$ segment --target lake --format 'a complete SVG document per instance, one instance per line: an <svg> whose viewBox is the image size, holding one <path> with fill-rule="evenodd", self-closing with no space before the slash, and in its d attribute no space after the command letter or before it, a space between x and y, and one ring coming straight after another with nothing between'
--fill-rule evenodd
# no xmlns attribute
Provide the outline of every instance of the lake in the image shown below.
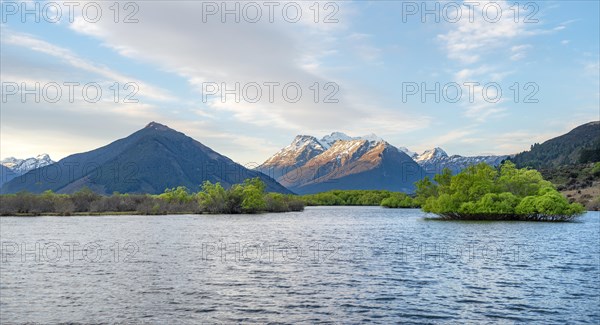
<svg viewBox="0 0 600 325"><path fill-rule="evenodd" d="M0 234L2 245L0 272L0 323L38 322L43 323L73 322L88 323L265 323L269 322L404 323L582 323L596 324L600 322L600 214L592 211L571 223L469 222L427 220L420 210L398 210L373 207L310 207L301 213L250 215L211 215L0 218Z"/></svg>

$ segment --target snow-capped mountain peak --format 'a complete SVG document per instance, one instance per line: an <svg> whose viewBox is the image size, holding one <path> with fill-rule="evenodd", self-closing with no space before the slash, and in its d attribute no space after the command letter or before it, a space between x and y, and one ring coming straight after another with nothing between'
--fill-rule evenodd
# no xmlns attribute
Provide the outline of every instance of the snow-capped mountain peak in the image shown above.
<svg viewBox="0 0 600 325"><path fill-rule="evenodd" d="M414 156L413 158L427 173L440 173L443 169L448 168L454 173L457 173L469 166L484 162L492 166L497 166L508 156L480 156L468 157L457 155L450 156L442 149L438 147L427 150L419 155Z"/></svg>
<svg viewBox="0 0 600 325"><path fill-rule="evenodd" d="M326 146L326 149L330 148L336 142L341 140L342 141L348 141L353 140L353 138L344 133L340 132L334 132L329 135L324 136L321 140L321 143Z"/></svg>
<svg viewBox="0 0 600 325"><path fill-rule="evenodd" d="M295 138L292 142L288 147L285 148L289 149L296 148L300 148L306 146L320 147L324 149L322 143L314 137L313 136L305 135L299 135L295 137Z"/></svg>
<svg viewBox="0 0 600 325"><path fill-rule="evenodd" d="M21 175L26 173L31 170L46 166L55 163L51 159L49 155L44 153L31 158L24 159L20 159L13 157L9 157L1 161L0 163L4 166L12 170L16 174Z"/></svg>
<svg viewBox="0 0 600 325"><path fill-rule="evenodd" d="M449 155L442 149L438 147L435 147L435 148L427 150L421 154L417 156L416 155L415 161L419 162L422 161L428 161L445 158Z"/></svg>
<svg viewBox="0 0 600 325"><path fill-rule="evenodd" d="M277 177L286 172L291 168L305 163L309 160L327 150L327 147L314 137L307 135L297 135L292 142L292 143L282 149L257 168L260 171L272 177Z"/></svg>
<svg viewBox="0 0 600 325"><path fill-rule="evenodd" d="M384 142L384 140L373 133L370 134L365 136L359 137L359 139L364 140L366 140L370 142L376 142L374 143Z"/></svg>
<svg viewBox="0 0 600 325"><path fill-rule="evenodd" d="M409 157L414 158L419 155L417 153L412 151L405 147L398 147L396 148L405 153L406 153Z"/></svg>
<svg viewBox="0 0 600 325"><path fill-rule="evenodd" d="M330 148L338 141L348 141L361 140L365 140L373 144L376 144L381 142L385 142L383 139L372 133L366 136L354 137L348 136L347 134L340 132L334 132L329 135L324 136L320 141L326 149Z"/></svg>

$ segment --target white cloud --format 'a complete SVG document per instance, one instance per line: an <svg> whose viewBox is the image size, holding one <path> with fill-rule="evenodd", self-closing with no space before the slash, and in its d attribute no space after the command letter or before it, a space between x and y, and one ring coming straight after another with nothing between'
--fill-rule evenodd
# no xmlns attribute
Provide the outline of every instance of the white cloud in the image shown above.
<svg viewBox="0 0 600 325"><path fill-rule="evenodd" d="M453 28L445 34L438 35L438 39L442 41L447 52L449 58L465 64L472 64L481 61L486 55L504 47L515 39L525 35L527 28L527 24L520 22L515 22L513 16L505 14L496 22L489 22L484 18L482 10L486 3L494 3L500 5L502 12L509 13L511 4L505 1L482 1L478 8L474 9L474 19L461 19L456 23L451 25ZM469 6L463 5L463 12L469 12Z"/></svg>
<svg viewBox="0 0 600 325"><path fill-rule="evenodd" d="M511 52L512 54L510 58L513 61L518 61L524 59L526 56L526 51L533 47L529 44L525 44L523 45L516 45L511 47Z"/></svg>
<svg viewBox="0 0 600 325"><path fill-rule="evenodd" d="M126 76L107 67L96 64L80 57L69 50L55 45L30 35L22 33L18 33L7 30L2 30L2 43L6 45L12 45L27 48L34 51L50 55L66 63L70 64L74 68L83 70L95 74L104 78L110 83L119 82L122 84L129 83L136 83L139 87L139 95L156 100L164 101L173 99L166 91L150 85L140 80ZM7 65L8 62L4 62L3 65Z"/></svg>
<svg viewBox="0 0 600 325"><path fill-rule="evenodd" d="M325 65L324 60L338 54L339 39L346 39L355 45L359 56L364 60L377 63L382 51L369 43L367 34L352 34L348 37L343 35L347 29L344 17L353 13L353 3L339 2L338 24L315 23L310 7L313 3L301 2L304 14L302 20L296 24L287 23L278 16L273 24L264 19L255 24L241 23L222 23L220 18L202 21L202 3L177 1L166 6L162 3L142 2L137 17L139 24L116 24L111 21L102 21L89 28L82 20L70 27L77 32L98 38L105 45L130 58L151 63L165 70L173 72L188 80L200 99L203 82L226 83L230 88L238 81L242 86L251 82L262 84L266 82L277 82L283 85L289 82L301 84L303 93L302 100L294 104L281 101L267 102L265 94L259 103L236 102L229 100L225 103L211 102L202 113L215 114L229 112L238 123L262 127L269 126L290 130L332 129L341 124L351 125L371 120L367 127L376 128L379 122L368 118L374 114L349 98L351 94L358 91L365 101L369 101L370 94L348 84L329 73L334 67ZM338 104L323 104L324 97L332 90L322 88L327 82L334 82L339 85ZM309 87L319 82L320 90L317 103L313 100L314 92ZM321 7L320 22L325 18L324 3L319 3ZM383 107L376 110L382 113L392 108Z"/></svg>
<svg viewBox="0 0 600 325"><path fill-rule="evenodd" d="M513 4L507 1L482 1L474 10L473 20L465 18L454 24L449 24L450 30L444 34L436 36L443 44L447 57L457 63L458 71L454 72L454 79L460 84L466 81L478 82L483 85L489 82L498 82L514 72L514 62L523 60L527 55L527 51L532 48L532 44L522 44L523 39L548 32L540 29L534 29L535 24L525 23L524 18L515 22L513 15L508 14ZM483 122L492 117L498 117L506 113L506 108L500 107L505 100L502 99L495 103L488 101L482 96L475 96L474 101L470 102L462 101L465 116L478 122ZM482 10L488 2L499 6L504 14L495 22L485 18ZM477 85L474 89L476 94L481 94L482 87ZM469 7L463 4L463 12L469 12Z"/></svg>
<svg viewBox="0 0 600 325"><path fill-rule="evenodd" d="M590 62L586 63L584 67L585 73L594 76L598 76L600 73L600 61L596 61L594 62Z"/></svg>

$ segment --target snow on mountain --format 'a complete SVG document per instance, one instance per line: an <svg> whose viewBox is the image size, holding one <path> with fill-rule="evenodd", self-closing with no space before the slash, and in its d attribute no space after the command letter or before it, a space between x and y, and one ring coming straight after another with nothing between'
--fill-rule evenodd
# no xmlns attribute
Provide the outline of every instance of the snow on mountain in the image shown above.
<svg viewBox="0 0 600 325"><path fill-rule="evenodd" d="M417 162L424 161L430 161L443 159L448 157L448 154L442 149L438 147L435 148L427 150L421 154L416 156L414 160Z"/></svg>
<svg viewBox="0 0 600 325"><path fill-rule="evenodd" d="M321 140L321 144L322 142L326 147L326 149L329 149L336 142L340 140L344 141L348 141L353 140L353 138L341 132L334 132L329 135L324 136Z"/></svg>
<svg viewBox="0 0 600 325"><path fill-rule="evenodd" d="M358 138L362 140L368 140L366 141L377 143L384 142L384 140L376 135L372 133L371 134L364 136Z"/></svg>
<svg viewBox="0 0 600 325"><path fill-rule="evenodd" d="M509 157L505 155L499 156L478 156L468 157L457 155L449 156L442 148L437 147L432 149L427 150L421 154L413 156L413 159L428 173L440 173L445 168L449 168L453 173L457 173L469 166L478 164L484 162L492 166L496 166L500 165L502 161Z"/></svg>
<svg viewBox="0 0 600 325"><path fill-rule="evenodd" d="M292 143L281 150L267 160L260 166L256 169L274 178L279 177L296 167L301 166L314 157L326 151L330 147L325 145L314 137L306 135L298 135L292 142Z"/></svg>
<svg viewBox="0 0 600 325"><path fill-rule="evenodd" d="M264 162L256 169L274 178L282 184L297 193L314 193L334 189L384 189L398 191L414 191L414 182L419 179L423 173L421 167L417 164L405 153L374 134L358 137L352 137L340 132L335 132L319 140L311 136L297 136L292 143Z"/></svg>
<svg viewBox="0 0 600 325"><path fill-rule="evenodd" d="M398 147L396 148L403 152L407 154L409 157L413 158L418 155L417 153L412 151L405 147Z"/></svg>
<svg viewBox="0 0 600 325"><path fill-rule="evenodd" d="M26 173L31 170L46 166L55 163L51 159L48 154L41 154L35 157L24 159L20 159L13 157L9 157L1 161L0 163L4 166L10 169L14 174L18 175L22 175Z"/></svg>
<svg viewBox="0 0 600 325"><path fill-rule="evenodd" d="M318 140L313 136L299 135L287 146L265 161L257 170L274 178L283 185L298 193L309 193L338 188L351 189L382 188L397 190L401 188L410 190L414 182L424 176L439 173L445 168L450 168L454 174L469 166L484 162L493 166L499 165L508 156L488 156L466 157L456 155L450 156L441 148L437 147L418 154L404 147L395 147L374 134L358 137L353 137L341 132L335 132ZM415 178L408 181L411 176Z"/></svg>
<svg viewBox="0 0 600 325"><path fill-rule="evenodd" d="M307 150L313 152L317 152L319 153L325 151L325 148L322 143L318 141L315 137L306 135L298 135L292 142L291 144L285 147L265 162L265 164L270 164L276 161L286 160L291 160L295 161L297 157Z"/></svg>
<svg viewBox="0 0 600 325"><path fill-rule="evenodd" d="M306 163L276 179L283 185L300 194L315 193L335 189L383 189L395 191L414 191L414 182L422 177L423 173L421 168L407 155L388 143L380 139L371 137L365 139L337 140L329 149L311 159Z"/></svg>
<svg viewBox="0 0 600 325"><path fill-rule="evenodd" d="M384 140L376 135L372 133L368 135L364 136L354 137L348 136L347 134L340 132L334 132L329 135L324 136L320 141L324 145L327 150L334 145L338 141L365 140L372 143L377 143L384 142Z"/></svg>
<svg viewBox="0 0 600 325"><path fill-rule="evenodd" d="M272 177L277 178L295 168L303 165L313 158L325 152L340 157L349 155L358 147L364 145L365 150L369 150L378 144L386 141L372 134L362 137L351 137L341 132L334 132L329 135L325 136L320 140L312 136L306 135L300 135L296 136L292 143L284 148L268 159L260 166L256 169Z"/></svg>

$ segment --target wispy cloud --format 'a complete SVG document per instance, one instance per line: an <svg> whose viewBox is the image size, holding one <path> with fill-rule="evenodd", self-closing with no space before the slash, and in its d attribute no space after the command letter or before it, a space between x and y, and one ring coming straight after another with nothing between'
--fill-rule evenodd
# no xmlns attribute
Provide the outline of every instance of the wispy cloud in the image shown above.
<svg viewBox="0 0 600 325"><path fill-rule="evenodd" d="M81 69L102 77L111 82L119 82L123 84L133 82L139 86L139 94L150 99L164 101L169 100L173 100L173 97L169 95L168 91L150 85L140 80L125 75L115 71L105 66L98 65L75 54L68 49L57 46L28 34L13 32L9 30L3 29L1 38L4 45L12 45L26 48L55 57L77 69Z"/></svg>

